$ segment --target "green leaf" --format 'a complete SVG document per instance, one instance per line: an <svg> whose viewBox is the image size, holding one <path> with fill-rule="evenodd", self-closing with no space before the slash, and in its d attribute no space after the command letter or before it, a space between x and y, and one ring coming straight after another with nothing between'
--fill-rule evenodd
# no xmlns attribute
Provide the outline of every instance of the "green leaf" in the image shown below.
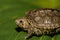
<svg viewBox="0 0 60 40"><path fill-rule="evenodd" d="M0 0L0 40L25 40L24 37L25 37L27 33L22 31L20 32L18 32L14 29L17 27L15 23L15 20L16 18L25 16L25 12L29 10L31 10L39 8L55 8L60 9L60 0ZM59 35L55 35L52 37L44 35L40 36L41 37L34 36L31 38L29 39L32 40L60 40L60 33Z"/></svg>

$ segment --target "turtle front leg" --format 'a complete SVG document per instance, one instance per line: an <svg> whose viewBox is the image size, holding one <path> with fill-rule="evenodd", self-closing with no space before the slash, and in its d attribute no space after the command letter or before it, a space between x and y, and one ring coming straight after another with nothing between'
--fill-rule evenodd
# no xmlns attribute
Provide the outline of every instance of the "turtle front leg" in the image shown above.
<svg viewBox="0 0 60 40"><path fill-rule="evenodd" d="M27 39L32 36L34 32L32 32L34 31L30 29L29 28L28 33L25 38L26 39Z"/></svg>

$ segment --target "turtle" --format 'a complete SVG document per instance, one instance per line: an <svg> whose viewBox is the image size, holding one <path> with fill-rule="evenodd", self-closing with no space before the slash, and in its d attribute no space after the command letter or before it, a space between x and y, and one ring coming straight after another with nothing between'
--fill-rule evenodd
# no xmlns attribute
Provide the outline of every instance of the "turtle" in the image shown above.
<svg viewBox="0 0 60 40"><path fill-rule="evenodd" d="M41 9L34 9L26 12L24 17L20 18L22 17L17 18L15 21L16 25L23 30L27 32L27 36L26 34L25 39L27 39L34 34L39 35L52 34L60 32L60 10L55 9L51 8L45 8Z"/></svg>

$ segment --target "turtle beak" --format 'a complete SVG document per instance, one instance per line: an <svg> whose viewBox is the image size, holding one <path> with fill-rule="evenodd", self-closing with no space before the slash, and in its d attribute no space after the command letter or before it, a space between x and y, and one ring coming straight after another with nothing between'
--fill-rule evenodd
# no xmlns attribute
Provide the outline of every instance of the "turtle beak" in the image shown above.
<svg viewBox="0 0 60 40"><path fill-rule="evenodd" d="M19 23L19 20L15 20L15 22L18 26Z"/></svg>

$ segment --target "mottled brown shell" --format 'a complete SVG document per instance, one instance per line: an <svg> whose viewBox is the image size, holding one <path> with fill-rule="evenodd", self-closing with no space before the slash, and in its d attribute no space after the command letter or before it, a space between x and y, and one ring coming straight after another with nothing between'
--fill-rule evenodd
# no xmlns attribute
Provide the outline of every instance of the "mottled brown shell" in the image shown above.
<svg viewBox="0 0 60 40"><path fill-rule="evenodd" d="M46 31L56 29L60 28L60 11L59 10L46 8L47 9L38 9L32 10L28 12L27 11L26 17L31 23L32 21L33 27L40 28L40 30L44 29L43 32L46 30L48 30ZM35 25L35 26L34 27L34 25Z"/></svg>

